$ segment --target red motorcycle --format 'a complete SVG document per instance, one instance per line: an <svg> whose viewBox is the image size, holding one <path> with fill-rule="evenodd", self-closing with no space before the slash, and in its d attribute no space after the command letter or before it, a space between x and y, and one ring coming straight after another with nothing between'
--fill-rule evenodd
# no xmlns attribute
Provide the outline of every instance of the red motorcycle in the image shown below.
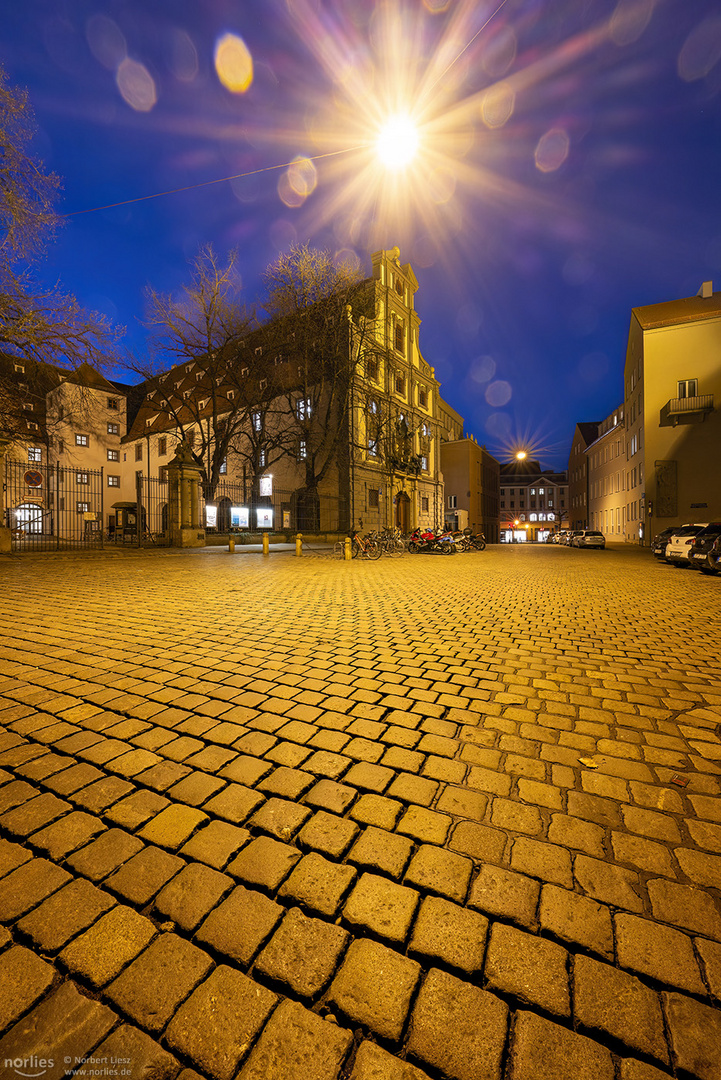
<svg viewBox="0 0 721 1080"><path fill-rule="evenodd" d="M455 546L451 539L445 534L438 535L432 530L418 527L412 533L408 542L408 550L410 554L425 553L455 554Z"/></svg>

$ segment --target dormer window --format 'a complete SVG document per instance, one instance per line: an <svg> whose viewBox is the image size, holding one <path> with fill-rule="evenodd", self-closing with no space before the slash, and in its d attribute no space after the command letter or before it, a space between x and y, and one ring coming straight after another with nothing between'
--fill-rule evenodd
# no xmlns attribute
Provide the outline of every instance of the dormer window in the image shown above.
<svg viewBox="0 0 721 1080"><path fill-rule="evenodd" d="M249 373L249 369L246 367L242 368L241 367L240 374L241 378L245 378L247 377Z"/></svg>
<svg viewBox="0 0 721 1080"><path fill-rule="evenodd" d="M118 410L119 406L119 402L117 398L107 398L107 408L113 410Z"/></svg>
<svg viewBox="0 0 721 1080"><path fill-rule="evenodd" d="M153 421L154 417L148 417L150 418L146 418L145 425L146 423L146 427L148 427L152 426Z"/></svg>
<svg viewBox="0 0 721 1080"><path fill-rule="evenodd" d="M255 348L255 355L258 356L262 355L262 346L261 348L260 346Z"/></svg>
<svg viewBox="0 0 721 1080"><path fill-rule="evenodd" d="M274 360L274 365L277 366L281 364L282 364L283 360L284 359L282 355L277 355Z"/></svg>
<svg viewBox="0 0 721 1080"><path fill-rule="evenodd" d="M235 396L235 391L232 389L227 392L227 398L230 400L234 400Z"/></svg>
<svg viewBox="0 0 721 1080"><path fill-rule="evenodd" d="M19 373L23 374L25 372L25 368L23 364L18 363L14 363L14 372Z"/></svg>
<svg viewBox="0 0 721 1080"><path fill-rule="evenodd" d="M187 400L191 395L191 391L186 389L183 393L183 400Z"/></svg>
<svg viewBox="0 0 721 1080"><path fill-rule="evenodd" d="M262 380L260 380L259 387L260 390L263 391L267 388L268 384L267 378Z"/></svg>
<svg viewBox="0 0 721 1080"><path fill-rule="evenodd" d="M194 365L190 364L192 365L186 365L185 369L186 373L190 373L192 370L192 366Z"/></svg>

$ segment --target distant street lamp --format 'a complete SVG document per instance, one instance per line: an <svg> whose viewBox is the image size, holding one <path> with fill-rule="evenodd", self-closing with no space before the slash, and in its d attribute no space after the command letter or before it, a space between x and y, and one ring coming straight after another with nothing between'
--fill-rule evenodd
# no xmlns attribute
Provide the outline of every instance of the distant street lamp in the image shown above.
<svg viewBox="0 0 721 1080"><path fill-rule="evenodd" d="M522 461L525 460L527 456L527 452L523 450L519 450L515 456L518 461Z"/></svg>

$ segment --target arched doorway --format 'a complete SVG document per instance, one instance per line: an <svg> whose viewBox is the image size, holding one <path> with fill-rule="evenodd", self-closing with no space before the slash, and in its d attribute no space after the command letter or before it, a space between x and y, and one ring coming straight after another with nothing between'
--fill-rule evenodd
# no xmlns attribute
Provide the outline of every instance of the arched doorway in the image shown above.
<svg viewBox="0 0 721 1080"><path fill-rule="evenodd" d="M223 496L218 500L217 523L217 531L220 533L229 533L231 524L231 498Z"/></svg>
<svg viewBox="0 0 721 1080"><path fill-rule="evenodd" d="M399 491L396 496L396 506L395 523L402 533L406 534L410 532L410 499L408 495L405 491Z"/></svg>

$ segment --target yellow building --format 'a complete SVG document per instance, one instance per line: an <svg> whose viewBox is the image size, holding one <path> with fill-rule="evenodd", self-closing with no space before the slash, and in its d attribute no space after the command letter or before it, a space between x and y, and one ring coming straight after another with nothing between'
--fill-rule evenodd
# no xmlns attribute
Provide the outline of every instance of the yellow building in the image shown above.
<svg viewBox="0 0 721 1080"><path fill-rule="evenodd" d="M712 282L704 282L697 296L633 309L624 371L626 438L626 497L622 515L622 531L626 540L648 544L654 535L667 526L692 521L705 522L721 517L721 469L718 462L721 445L721 416L717 405L721 399L721 292L713 293Z"/></svg>
<svg viewBox="0 0 721 1080"><path fill-rule="evenodd" d="M626 444L624 420L624 408L621 404L603 421L598 425L598 437L586 449L588 488L588 528L602 532L607 539L619 541L623 539L623 512L626 501ZM580 524L578 528L586 527Z"/></svg>
<svg viewBox="0 0 721 1080"><path fill-rule="evenodd" d="M483 532L488 543L497 543L499 539L499 519L500 463L472 437L465 438L441 442L441 463L444 482L445 504L445 524L453 529L471 528L474 533Z"/></svg>

